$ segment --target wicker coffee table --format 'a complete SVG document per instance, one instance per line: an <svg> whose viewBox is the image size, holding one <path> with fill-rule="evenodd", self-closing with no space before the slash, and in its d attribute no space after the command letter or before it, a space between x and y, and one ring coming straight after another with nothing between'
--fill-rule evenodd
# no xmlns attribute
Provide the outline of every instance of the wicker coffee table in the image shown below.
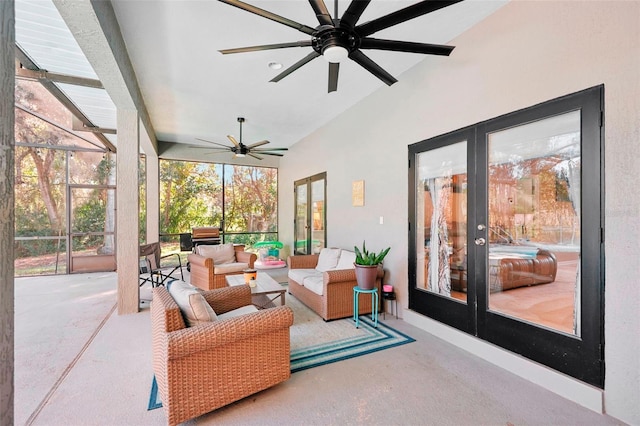
<svg viewBox="0 0 640 426"><path fill-rule="evenodd" d="M286 288L281 285L265 272L258 272L256 278L256 286L251 288L252 295L266 295L271 303L272 302L279 297L280 299L281 305L285 306L285 296ZM245 285L244 274L239 274L235 275L227 275L226 279L228 286ZM263 308L266 306L259 306Z"/></svg>

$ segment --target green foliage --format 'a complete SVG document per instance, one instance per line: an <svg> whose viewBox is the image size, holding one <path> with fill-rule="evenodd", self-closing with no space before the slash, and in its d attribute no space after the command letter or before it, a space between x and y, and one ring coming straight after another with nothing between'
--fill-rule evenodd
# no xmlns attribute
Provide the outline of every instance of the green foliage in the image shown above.
<svg viewBox="0 0 640 426"><path fill-rule="evenodd" d="M100 191L94 191L94 196L90 198L83 204L75 208L74 213L74 232L94 232L105 228L106 212L104 201L97 197L100 195ZM81 238L74 238L73 250L83 250L95 247L102 244L104 237L100 235L86 235Z"/></svg>
<svg viewBox="0 0 640 426"><path fill-rule="evenodd" d="M161 224L160 228L162 233L175 233L188 232L195 226L221 226L224 211L224 227L225 241L250 245L264 238L260 233L277 232L277 169L270 168L186 162L163 160L160 164L160 186Z"/></svg>
<svg viewBox="0 0 640 426"><path fill-rule="evenodd" d="M62 247L61 252L65 254L66 246L63 235L63 240L59 242L57 239L42 239L23 241L14 241L14 255L15 259L36 256L41 256L47 254L53 254L60 250L60 246ZM22 232L21 236L24 237L48 235L54 235L53 231L41 230L36 231Z"/></svg>
<svg viewBox="0 0 640 426"><path fill-rule="evenodd" d="M364 241L363 242L362 251L356 246L354 246L354 250L356 254L356 264L360 265L371 266L380 264L391 249L389 247L377 254L374 252L370 252L366 249L366 245Z"/></svg>
<svg viewBox="0 0 640 426"><path fill-rule="evenodd" d="M221 220L221 210L219 206L221 202L221 183L213 165L199 163L162 160L160 164L160 229L162 233L174 233L189 232L193 226L218 226Z"/></svg>

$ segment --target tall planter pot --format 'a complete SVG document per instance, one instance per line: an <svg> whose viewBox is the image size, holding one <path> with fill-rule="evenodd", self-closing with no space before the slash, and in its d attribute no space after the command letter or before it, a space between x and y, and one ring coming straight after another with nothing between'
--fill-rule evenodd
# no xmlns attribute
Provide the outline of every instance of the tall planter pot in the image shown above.
<svg viewBox="0 0 640 426"><path fill-rule="evenodd" d="M371 290L375 287L376 279L378 272L378 265L361 265L355 264L355 270L356 278L358 285L361 289Z"/></svg>

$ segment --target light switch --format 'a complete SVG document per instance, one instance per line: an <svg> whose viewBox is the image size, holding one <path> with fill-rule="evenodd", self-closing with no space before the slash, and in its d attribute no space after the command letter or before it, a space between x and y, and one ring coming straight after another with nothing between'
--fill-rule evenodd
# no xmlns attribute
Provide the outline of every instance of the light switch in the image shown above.
<svg viewBox="0 0 640 426"><path fill-rule="evenodd" d="M383 225L384 224L384 220L383 216L380 216L379 221L380 225Z"/></svg>

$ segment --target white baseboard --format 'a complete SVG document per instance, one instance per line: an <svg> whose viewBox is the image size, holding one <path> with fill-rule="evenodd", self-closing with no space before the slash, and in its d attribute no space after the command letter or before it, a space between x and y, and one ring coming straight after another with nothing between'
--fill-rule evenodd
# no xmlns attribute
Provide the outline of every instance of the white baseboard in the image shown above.
<svg viewBox="0 0 640 426"><path fill-rule="evenodd" d="M600 389L572 378L521 356L505 350L492 344L472 336L413 311L405 309L402 316L404 321L440 338L506 370L580 405L599 413L604 413L603 391Z"/></svg>

